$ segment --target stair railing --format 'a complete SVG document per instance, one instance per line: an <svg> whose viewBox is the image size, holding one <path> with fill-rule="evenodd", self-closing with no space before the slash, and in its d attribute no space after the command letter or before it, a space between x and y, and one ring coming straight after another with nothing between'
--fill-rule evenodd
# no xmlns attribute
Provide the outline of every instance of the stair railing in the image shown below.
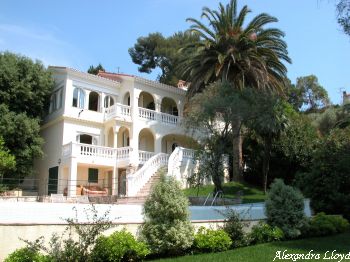
<svg viewBox="0 0 350 262"><path fill-rule="evenodd" d="M216 200L218 196L223 194L223 191L219 190L220 191L217 191L212 201L211 206L213 206L213 205Z"/></svg>
<svg viewBox="0 0 350 262"><path fill-rule="evenodd" d="M168 154L162 153L158 153L150 158L139 170L132 174L127 176L127 194L129 197L136 196L137 194L141 189L149 180L152 176L159 168L167 166L169 157Z"/></svg>

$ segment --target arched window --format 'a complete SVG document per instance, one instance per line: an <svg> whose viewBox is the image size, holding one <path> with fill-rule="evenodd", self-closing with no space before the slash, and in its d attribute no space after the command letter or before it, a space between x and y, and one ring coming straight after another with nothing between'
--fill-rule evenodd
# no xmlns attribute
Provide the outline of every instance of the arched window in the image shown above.
<svg viewBox="0 0 350 262"><path fill-rule="evenodd" d="M75 88L73 92L73 107L84 108L85 94L85 92L80 88Z"/></svg>
<svg viewBox="0 0 350 262"><path fill-rule="evenodd" d="M99 106L99 94L95 92L90 92L89 97L89 104L88 109L94 111L100 111L98 110Z"/></svg>
<svg viewBox="0 0 350 262"><path fill-rule="evenodd" d="M57 109L57 95L55 92L53 95L52 93L50 100L50 104L49 113L51 113Z"/></svg>
<svg viewBox="0 0 350 262"><path fill-rule="evenodd" d="M114 101L113 97L112 97L108 95L108 97L107 95L104 99L104 107L107 108L114 105Z"/></svg>

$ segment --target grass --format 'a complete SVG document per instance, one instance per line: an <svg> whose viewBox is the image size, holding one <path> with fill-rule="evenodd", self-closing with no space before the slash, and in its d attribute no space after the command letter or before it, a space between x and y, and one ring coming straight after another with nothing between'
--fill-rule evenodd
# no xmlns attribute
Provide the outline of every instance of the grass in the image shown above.
<svg viewBox="0 0 350 262"><path fill-rule="evenodd" d="M263 191L246 183L231 182L223 184L223 188L224 194L226 198L237 198L237 194L238 190L243 192L242 203L247 203L264 202L266 197ZM198 189L199 188L192 188L184 189L184 192L186 196L197 196L197 190L198 192L198 197L199 196L206 197L209 193L213 192L214 186L212 185L204 185L206 186L202 186Z"/></svg>
<svg viewBox="0 0 350 262"><path fill-rule="evenodd" d="M287 260L277 259L274 260L277 251L282 251L287 250L288 254L294 253L295 254L307 254L311 249L313 254L320 254L320 259L298 260L296 261L340 261L340 258L333 260L323 260L326 252L330 251L328 254L335 250L339 253L346 254L350 252L350 232L345 233L333 236L318 238L314 238L299 240L279 242L270 243L241 248L219 253L215 253L196 255L190 255L181 257L157 260L159 262L163 261L166 262L172 262L170 261L179 262L198 261L203 262L212 261L221 262L236 261L253 262L276 261L292 261L291 259Z"/></svg>

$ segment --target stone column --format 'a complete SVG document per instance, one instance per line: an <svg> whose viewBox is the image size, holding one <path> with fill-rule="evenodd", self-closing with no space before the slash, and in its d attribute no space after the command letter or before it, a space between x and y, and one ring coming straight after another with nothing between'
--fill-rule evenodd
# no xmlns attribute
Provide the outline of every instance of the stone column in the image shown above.
<svg viewBox="0 0 350 262"><path fill-rule="evenodd" d="M77 162L76 158L72 157L69 164L69 177L68 186L67 191L68 189L67 195L70 196L76 196L77 175Z"/></svg>
<svg viewBox="0 0 350 262"><path fill-rule="evenodd" d="M158 134L156 134L155 141L155 149L154 147L155 151L153 151L157 154L162 152L162 136Z"/></svg>

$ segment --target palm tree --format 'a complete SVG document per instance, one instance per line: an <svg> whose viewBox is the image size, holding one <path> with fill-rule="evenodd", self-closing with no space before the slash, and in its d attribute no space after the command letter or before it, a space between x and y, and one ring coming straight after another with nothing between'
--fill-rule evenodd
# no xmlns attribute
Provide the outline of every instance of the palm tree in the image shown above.
<svg viewBox="0 0 350 262"><path fill-rule="evenodd" d="M286 43L282 40L284 33L276 28L264 28L268 23L278 22L276 18L264 13L257 15L244 28L243 26L247 15L250 11L246 5L237 13L237 0L231 0L227 7L220 3L218 11L203 7L202 18L208 19L208 26L196 19L190 18L186 20L192 23L190 31L200 36L200 40L181 49L186 55L179 65L179 70L185 80L191 83L188 92L189 97L203 90L208 84L219 80L230 82L233 88L239 89L250 88L283 92L287 70L282 61L291 62L288 56ZM240 180L242 172L242 157L241 118L238 114L232 121L233 139L233 175L235 180Z"/></svg>

